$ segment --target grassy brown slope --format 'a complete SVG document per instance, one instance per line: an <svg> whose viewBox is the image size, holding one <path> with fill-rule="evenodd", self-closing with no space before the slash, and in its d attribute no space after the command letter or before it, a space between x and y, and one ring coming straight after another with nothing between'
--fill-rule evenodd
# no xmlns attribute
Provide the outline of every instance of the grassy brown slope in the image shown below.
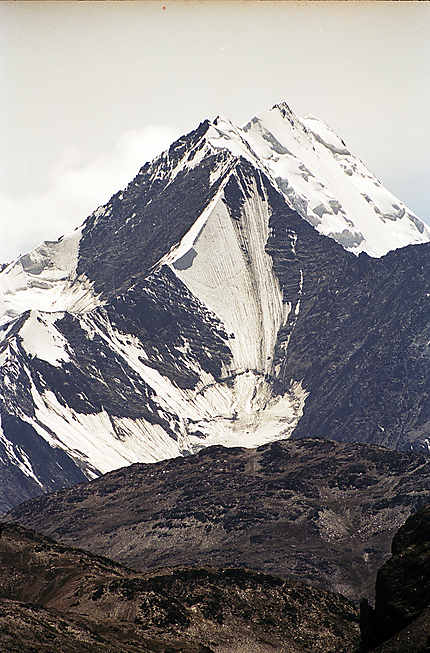
<svg viewBox="0 0 430 653"><path fill-rule="evenodd" d="M139 574L106 560L78 550L58 545L53 541L13 524L0 524L0 649L8 652L67 653L93 652L98 653L134 653L143 651L197 653L242 653L246 651L295 653L352 651L358 640L357 613L352 604L343 597L312 588L304 584L242 569L184 568Z"/></svg>
<svg viewBox="0 0 430 653"><path fill-rule="evenodd" d="M146 569L176 565L243 566L286 577L291 576L354 598L372 594L377 570L388 556L392 537L411 512L430 501L430 461L415 455L391 451L369 445L310 439L272 443L254 450L211 447L194 456L150 464L138 464L112 472L94 481L23 504L9 514L8 518L52 536L66 544L81 547L139 569Z"/></svg>

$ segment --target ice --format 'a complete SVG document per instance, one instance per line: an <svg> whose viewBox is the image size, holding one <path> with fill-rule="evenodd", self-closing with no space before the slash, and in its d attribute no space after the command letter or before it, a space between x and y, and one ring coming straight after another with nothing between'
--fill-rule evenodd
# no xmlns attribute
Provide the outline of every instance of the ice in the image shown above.
<svg viewBox="0 0 430 653"><path fill-rule="evenodd" d="M218 198L207 210L203 226L199 229L199 237L193 244L196 255L191 266L183 270L172 267L174 272L200 301L218 316L231 336L229 343L233 356L233 370L257 369L263 373L270 369L269 357L272 353L279 328L285 317L285 308L279 284L272 267L272 260L265 250L268 237L269 210L266 201L262 199L255 185L244 205L240 229L229 214L223 201Z"/></svg>
<svg viewBox="0 0 430 653"><path fill-rule="evenodd" d="M313 116L307 116L301 120L302 124L311 132L318 142L319 142L333 153L338 154L349 155L350 153L345 144L329 126L319 119Z"/></svg>

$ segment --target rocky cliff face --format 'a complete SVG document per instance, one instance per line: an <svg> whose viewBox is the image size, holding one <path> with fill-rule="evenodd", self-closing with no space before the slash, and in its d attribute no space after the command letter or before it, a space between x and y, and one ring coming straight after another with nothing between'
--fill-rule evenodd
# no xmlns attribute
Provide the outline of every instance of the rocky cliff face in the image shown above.
<svg viewBox="0 0 430 653"><path fill-rule="evenodd" d="M317 436L382 444L395 448L428 451L429 401L429 231L405 206L390 195L327 127L314 119L300 120L284 103L240 129L223 120L206 121L150 163L145 164L127 187L94 212L73 234L47 242L0 271L0 465L0 511L27 498L70 485L134 462L150 462L190 453L214 444L254 446L289 437ZM410 244L377 260L362 252L377 255Z"/></svg>
<svg viewBox="0 0 430 653"><path fill-rule="evenodd" d="M358 643L357 610L343 597L314 589L300 583L242 569L180 568L161 570L151 574L138 574L107 559L97 557L80 550L57 545L54 541L17 526L0 524L0 647L9 653L26 652L48 653L54 650L66 653L123 653L127 652L240 653L247 651L264 653L275 650L285 653L303 653L310 650L321 653L349 651Z"/></svg>
<svg viewBox="0 0 430 653"><path fill-rule="evenodd" d="M375 610L369 609L362 620L363 641L362 646L363 651L371 650L401 653L411 652L424 653L430 649L430 505L411 516L395 535L392 544L392 556L378 572L376 584Z"/></svg>
<svg viewBox="0 0 430 653"><path fill-rule="evenodd" d="M317 299L300 315L286 354L286 366L294 377L303 379L302 385L309 393L303 415L294 432L294 437L302 437L308 434L342 440L367 442L404 450L412 449L429 454L430 405L427 391L430 386L429 345L430 328L429 319L429 245L408 247L389 254L381 259L358 258L355 269L355 279L350 271L336 283L322 290Z"/></svg>
<svg viewBox="0 0 430 653"><path fill-rule="evenodd" d="M277 442L254 449L210 447L195 455L149 465L135 465L112 472L92 482L21 505L9 514L7 518L49 535L68 545L83 547L141 570L176 565L205 565L246 567L283 577L294 577L320 587L341 593L356 600L362 595L372 598L376 572L388 555L393 535L410 513L430 501L430 462L423 457L356 443L339 443L313 439Z"/></svg>

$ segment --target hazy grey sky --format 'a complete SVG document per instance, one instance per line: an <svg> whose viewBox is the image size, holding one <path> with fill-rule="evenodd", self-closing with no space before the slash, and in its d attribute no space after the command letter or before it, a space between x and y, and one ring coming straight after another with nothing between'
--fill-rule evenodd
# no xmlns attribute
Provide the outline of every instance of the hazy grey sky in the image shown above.
<svg viewBox="0 0 430 653"><path fill-rule="evenodd" d="M430 155L430 4L406 2L304 3L282 2L183 2L0 2L0 69L1 107L0 136L3 153L0 180L0 261L6 261L48 239L53 239L79 225L90 212L128 182L140 166L182 133L193 129L202 119L222 114L239 125L284 98L299 115L313 114L327 121L383 182L425 220L430 221L429 169Z"/></svg>

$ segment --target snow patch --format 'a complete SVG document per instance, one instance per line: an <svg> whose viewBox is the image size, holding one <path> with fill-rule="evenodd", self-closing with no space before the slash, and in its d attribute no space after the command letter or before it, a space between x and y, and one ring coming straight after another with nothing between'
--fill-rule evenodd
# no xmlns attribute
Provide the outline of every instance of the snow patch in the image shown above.
<svg viewBox="0 0 430 653"><path fill-rule="evenodd" d="M26 352L32 356L42 359L55 366L61 366L61 364L70 360L69 354L67 352L67 342L63 335L56 329L55 322L65 316L64 313L43 313L39 311L31 311L29 316L20 330L20 335L22 338L22 345Z"/></svg>
<svg viewBox="0 0 430 653"><path fill-rule="evenodd" d="M174 272L196 297L220 319L230 337L228 343L233 355L231 369L225 370L226 376L232 371L257 370L263 373L271 370L271 358L279 329L286 316L287 306L283 301L282 293L273 269L271 257L265 251L269 233L269 210L266 197L262 199L253 181L253 189L242 189L246 198L239 223L231 217L221 197L216 197L206 211L196 221L193 235L198 234L198 238L188 240L186 247L192 246L196 253L192 266L182 269L171 265Z"/></svg>
<svg viewBox="0 0 430 653"><path fill-rule="evenodd" d="M47 390L41 395L33 385L32 392L35 409L35 417L21 416L23 420L29 423L51 446L63 449L76 463L89 478L93 478L101 474L135 462L152 462L180 455L178 444L158 425L152 425L142 419L112 417L104 410L95 414L80 414L59 403L54 393Z"/></svg>
<svg viewBox="0 0 430 653"><path fill-rule="evenodd" d="M5 324L28 310L37 309L46 312L55 312L62 311L79 312L91 310L101 303L94 293L91 283L82 275L76 278L76 271L82 226L66 236L62 237L56 241L46 241L32 252L20 257L5 268L0 274L0 325Z"/></svg>

